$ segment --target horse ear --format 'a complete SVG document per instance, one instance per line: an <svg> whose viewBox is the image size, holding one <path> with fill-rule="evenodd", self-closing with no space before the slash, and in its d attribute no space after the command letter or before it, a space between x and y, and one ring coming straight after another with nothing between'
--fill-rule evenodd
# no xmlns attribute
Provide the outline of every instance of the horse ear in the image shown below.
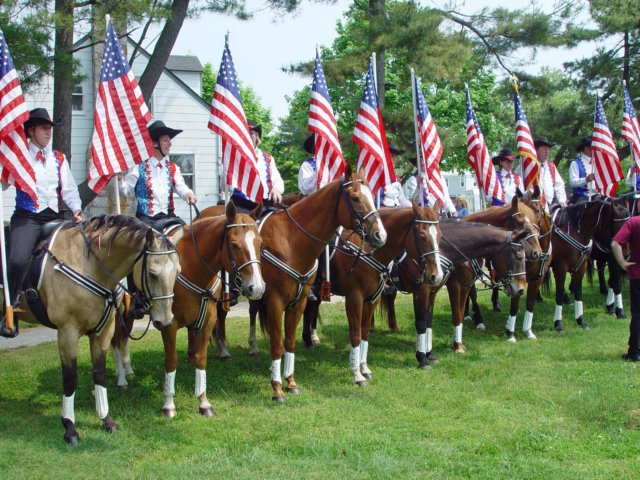
<svg viewBox="0 0 640 480"><path fill-rule="evenodd" d="M263 212L263 204L261 203L257 205L255 209L251 211L250 215L252 219L257 220L260 218Z"/></svg>
<svg viewBox="0 0 640 480"><path fill-rule="evenodd" d="M229 223L233 223L235 218L237 214L237 210L235 204L231 201L229 201L226 206L225 212L226 214L227 220Z"/></svg>
<svg viewBox="0 0 640 480"><path fill-rule="evenodd" d="M156 231L152 228L151 227L147 230L145 240L147 248L148 247L152 245L155 239L155 233Z"/></svg>
<svg viewBox="0 0 640 480"><path fill-rule="evenodd" d="M183 226L173 230L167 237L174 245L177 245L183 237L185 232L185 227Z"/></svg>
<svg viewBox="0 0 640 480"><path fill-rule="evenodd" d="M533 190L533 194L532 198L535 199L539 199L541 194L540 189L538 184L535 184Z"/></svg>
<svg viewBox="0 0 640 480"><path fill-rule="evenodd" d="M524 198L523 197L523 192L519 189L521 188L516 188L516 193L515 197L516 196L520 199Z"/></svg>
<svg viewBox="0 0 640 480"><path fill-rule="evenodd" d="M514 242L518 242L526 237L529 233L527 230L523 230L516 233L515 231L514 233L515 235L512 240Z"/></svg>
<svg viewBox="0 0 640 480"><path fill-rule="evenodd" d="M351 165L349 162L346 162L345 170L344 174L346 179L350 179L352 177L353 173Z"/></svg>
<svg viewBox="0 0 640 480"><path fill-rule="evenodd" d="M440 199L437 199L434 204L432 208L437 212L439 212L440 211L442 207L442 203Z"/></svg>
<svg viewBox="0 0 640 480"><path fill-rule="evenodd" d="M518 208L519 198L517 194L513 196L512 201L512 211L514 211L515 212ZM519 194L522 195L522 193L518 190L516 191L521 193Z"/></svg>
<svg viewBox="0 0 640 480"><path fill-rule="evenodd" d="M414 216L417 216L419 212L419 206L414 199L411 203Z"/></svg>

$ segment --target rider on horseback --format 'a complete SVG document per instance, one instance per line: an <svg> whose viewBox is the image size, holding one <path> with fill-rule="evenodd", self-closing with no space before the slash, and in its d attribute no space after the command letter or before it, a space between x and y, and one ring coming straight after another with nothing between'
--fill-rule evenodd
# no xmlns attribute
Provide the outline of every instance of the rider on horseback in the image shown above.
<svg viewBox="0 0 640 480"><path fill-rule="evenodd" d="M28 194L16 188L16 208L11 220L8 244L10 251L8 258L8 283L14 306L18 304L29 261L33 250L40 237L43 226L48 222L61 218L66 204L73 213L73 219L77 224L83 220L83 214L81 210L81 202L76 184L64 154L51 148L52 128L62 122L52 121L46 108L37 108L30 111L29 119L24 123L25 132L29 140L28 144L30 153L29 163L35 174L37 199L35 202ZM5 318L0 323L0 335L13 338L19 330L10 331L5 328ZM9 188L4 183L3 189Z"/></svg>

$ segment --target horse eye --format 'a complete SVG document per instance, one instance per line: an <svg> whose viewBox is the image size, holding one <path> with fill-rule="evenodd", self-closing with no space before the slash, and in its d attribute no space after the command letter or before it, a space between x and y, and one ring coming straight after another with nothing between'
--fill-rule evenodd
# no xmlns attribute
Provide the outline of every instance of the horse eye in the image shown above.
<svg viewBox="0 0 640 480"><path fill-rule="evenodd" d="M357 196L353 195L352 194L351 199L353 202L358 203L360 202L360 198Z"/></svg>
<svg viewBox="0 0 640 480"><path fill-rule="evenodd" d="M240 248L241 248L239 244L240 243L235 242L231 242L231 247L236 250Z"/></svg>

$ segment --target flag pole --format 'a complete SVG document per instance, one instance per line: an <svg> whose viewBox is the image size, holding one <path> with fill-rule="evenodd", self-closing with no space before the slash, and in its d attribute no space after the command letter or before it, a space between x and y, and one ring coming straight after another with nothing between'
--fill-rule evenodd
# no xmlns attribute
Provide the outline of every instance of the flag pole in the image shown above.
<svg viewBox="0 0 640 480"><path fill-rule="evenodd" d="M420 205L424 208L424 197L422 175L426 173L426 164L424 167L424 173L422 170L422 147L419 132L417 117L416 98L417 100L416 81L415 71L412 67L410 71L411 73L412 92L413 100L413 110L414 130L416 146L416 163L418 175L417 176L417 188L420 193Z"/></svg>
<svg viewBox="0 0 640 480"><path fill-rule="evenodd" d="M375 88L375 93L377 98L378 92L377 78L376 65L376 53L372 52L370 59L373 75L373 81ZM381 193L380 188L376 193L376 198L377 208L380 209L381 205Z"/></svg>
<svg viewBox="0 0 640 480"><path fill-rule="evenodd" d="M6 245L4 222L4 203L3 194L0 192L0 252L2 272L2 276L5 308L4 307L5 323L5 328L9 331L14 331L14 313L9 288L7 271L6 252Z"/></svg>
<svg viewBox="0 0 640 480"><path fill-rule="evenodd" d="M231 307L230 290L230 276L228 270L223 270L223 285L222 300L223 298L222 306L223 310L230 311ZM226 175L224 175L224 152L222 152L223 157L222 162L222 173L225 196L225 209L226 211L226 206L231 200L230 188L227 184L226 179ZM230 39L230 32L228 29L225 35L225 44L228 46Z"/></svg>

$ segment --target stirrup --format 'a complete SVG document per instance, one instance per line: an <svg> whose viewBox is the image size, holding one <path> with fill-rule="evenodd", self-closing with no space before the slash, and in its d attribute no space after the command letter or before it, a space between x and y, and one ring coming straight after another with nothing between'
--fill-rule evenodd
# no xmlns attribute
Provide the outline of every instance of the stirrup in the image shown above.
<svg viewBox="0 0 640 480"><path fill-rule="evenodd" d="M6 316L2 314L2 318L0 320L0 336L4 337L5 338L15 338L19 333L19 329L17 321L16 322L13 330L10 330L6 328Z"/></svg>

